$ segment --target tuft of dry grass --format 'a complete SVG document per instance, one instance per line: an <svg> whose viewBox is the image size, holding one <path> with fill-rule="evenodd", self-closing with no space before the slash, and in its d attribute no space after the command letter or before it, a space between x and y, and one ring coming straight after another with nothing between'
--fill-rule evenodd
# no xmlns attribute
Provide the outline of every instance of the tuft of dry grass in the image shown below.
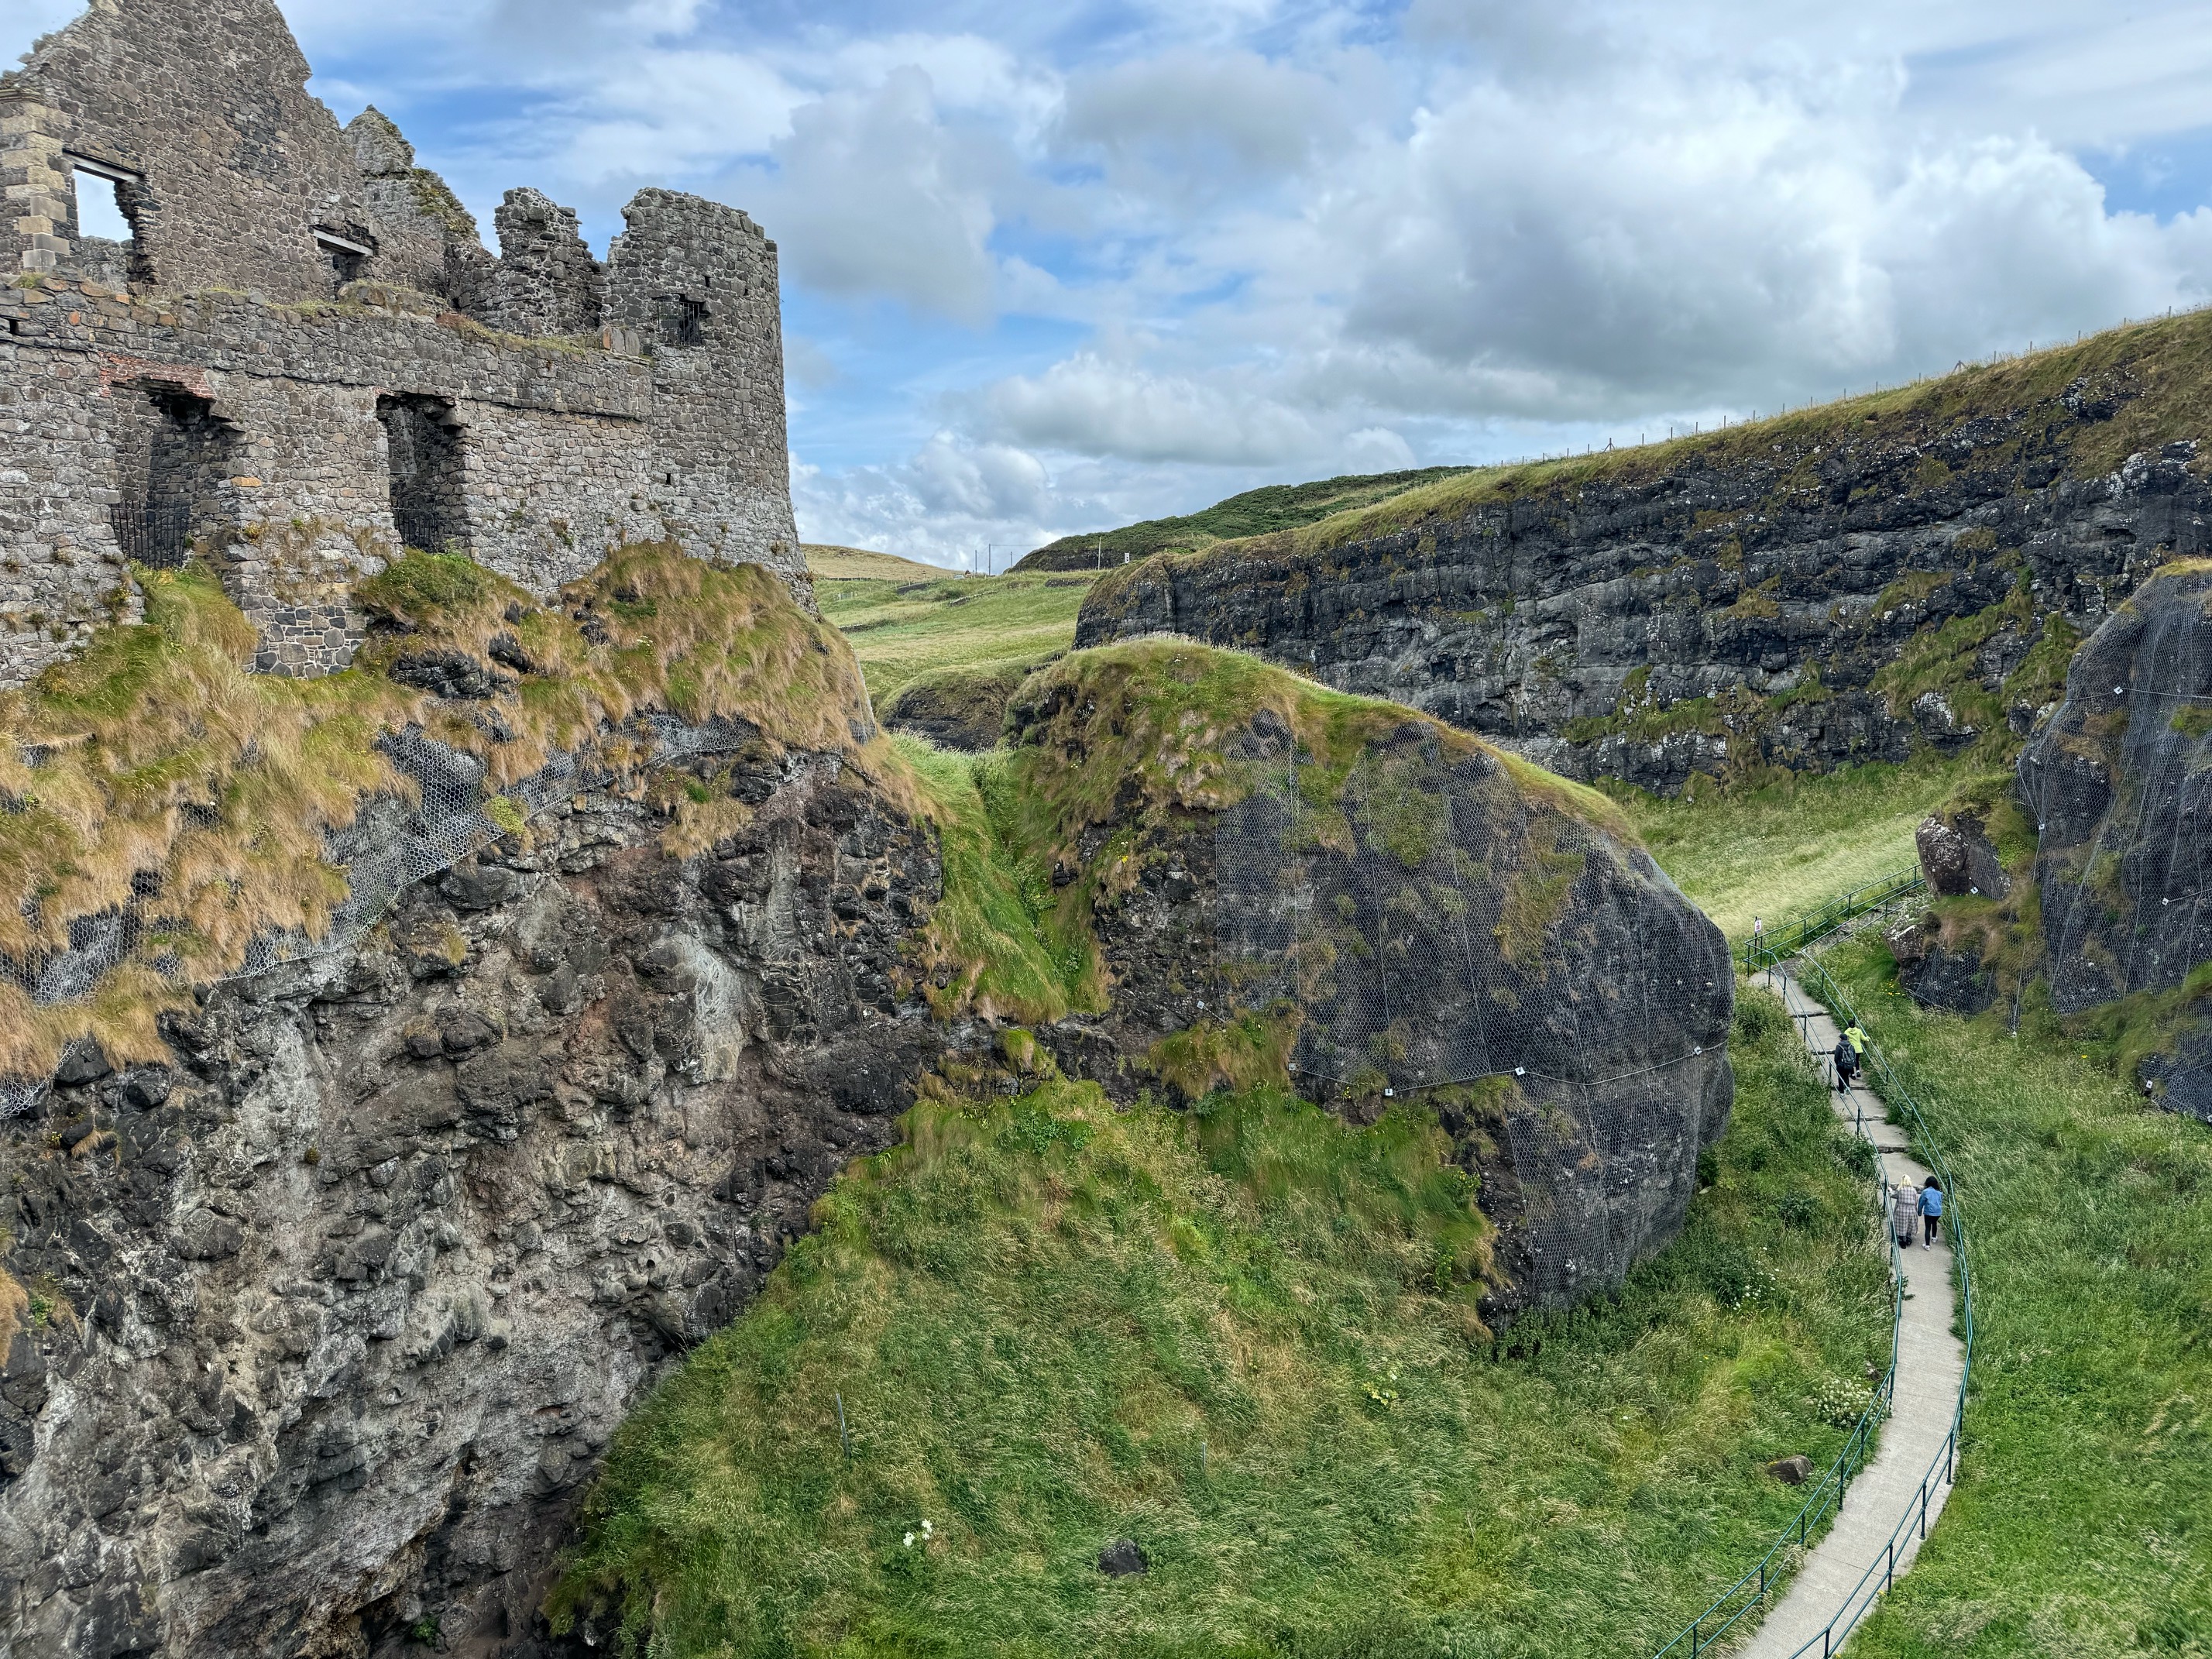
<svg viewBox="0 0 2212 1659"><path fill-rule="evenodd" d="M21 965L69 946L72 927L137 903L156 917L134 958L100 978L85 1000L38 1007L12 976L0 976L0 1076L44 1076L70 1041L89 1035L118 1062L160 1058L159 1015L185 1000L185 987L237 971L255 937L284 928L321 939L349 890L343 872L325 862L327 833L351 823L367 799L409 791L376 744L410 725L484 758L489 787L501 791L540 769L556 751L592 748L625 766L643 757L614 730L634 715L659 710L696 723L724 717L750 721L770 744L845 754L910 807L919 798L873 727L865 684L841 635L803 611L764 568L703 563L666 544L623 548L546 606L505 579L459 556L408 554L362 589L378 628L353 670L319 679L294 680L248 672L255 632L207 570L138 571L146 621L100 629L83 653L0 700L0 955ZM495 691L479 702L442 702L394 678L432 653L472 663ZM726 832L727 808L675 809L678 840Z"/></svg>
<svg viewBox="0 0 2212 1659"><path fill-rule="evenodd" d="M0 1365L3 1365L16 1334L27 1324L30 1308L29 1296L22 1285L3 1268L0 1268ZM7 1243L5 1234L0 1234L0 1247Z"/></svg>

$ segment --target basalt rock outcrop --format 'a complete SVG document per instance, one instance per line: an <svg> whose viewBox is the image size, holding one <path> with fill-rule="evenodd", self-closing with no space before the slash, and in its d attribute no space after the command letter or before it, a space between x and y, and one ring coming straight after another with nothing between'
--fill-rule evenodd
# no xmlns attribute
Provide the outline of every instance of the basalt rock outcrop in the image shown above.
<svg viewBox="0 0 2212 1659"><path fill-rule="evenodd" d="M1085 600L1078 644L1167 632L1255 651L1341 689L1396 699L1521 748L1569 776L1612 776L1671 793L1700 774L1721 778L1985 745L2008 754L2054 707L2065 657L2159 562L2203 550L2207 495L2190 403L2175 394L2194 374L2193 341L2212 324L2194 317L2114 335L2039 359L1658 448L1455 480L1343 520L1148 560L1107 574Z"/></svg>
<svg viewBox="0 0 2212 1659"><path fill-rule="evenodd" d="M856 725L852 749L761 738L641 775L607 744L557 804L456 866L408 887L379 927L342 950L214 985L165 1019L163 1057L118 1065L87 1042L69 1048L35 1111L0 1123L0 1647L43 1655L395 1656L420 1648L517 1656L551 1652L538 1608L583 1487L616 1424L687 1347L738 1313L846 1161L889 1144L926 1073L1018 1089L1003 1023L945 1003L946 844L926 801ZM1729 1109L1731 975L1719 934L1606 819L1605 803L1405 710L1321 699L1285 676L1215 652L1142 647L1070 659L1030 680L1008 719L1025 798L1066 832L1044 891L1086 902L1108 990L1103 1008L1037 1024L1038 1043L1111 1094L1204 1095L1235 1043L1274 1042L1275 1074L1356 1120L1425 1091L1499 1231L1487 1320L1587 1296L1671 1238ZM493 687L634 623L579 588L572 617L511 620L512 649L456 623L373 642L372 664L451 651L431 720L520 720L520 693ZM619 566L606 605L642 612L674 563ZM866 713L831 702L806 718L829 736ZM802 627L772 593L759 628Z"/></svg>
<svg viewBox="0 0 2212 1659"><path fill-rule="evenodd" d="M2055 1008L2068 1016L2126 999L2163 1000L2164 1038L2138 1070L2166 1105L2212 1121L2212 1014L2188 988L2194 970L2212 959L2212 564L2192 561L2162 569L2115 613L2075 656L2060 713L2021 758L2021 795L2040 831L2034 872L2039 895L2044 965Z"/></svg>
<svg viewBox="0 0 2212 1659"><path fill-rule="evenodd" d="M880 708L881 718L888 729L912 732L943 747L969 752L989 750L1000 741L1007 705L1024 679L1041 664L1031 662L976 669L951 669L925 675L901 687Z"/></svg>
<svg viewBox="0 0 2212 1659"><path fill-rule="evenodd" d="M1159 644L1073 658L1028 680L1007 714L1016 754L1109 757L1133 741L1160 759L1163 787L1148 810L1135 777L1079 828L1054 878L1090 884L1095 931L1114 985L1110 1011L1042 1032L1066 1071L1125 1091L1139 1082L1194 1097L1236 1075L1237 1043L1271 1045L1285 1081L1355 1121L1371 1121L1395 1100L1421 1100L1437 1111L1480 1184L1504 1273L1484 1313L1502 1323L1530 1306L1564 1306L1611 1284L1680 1229L1701 1152L1724 1130L1734 1096L1726 1046L1735 988L1726 943L1595 798L1429 720L1377 704L1334 728L1288 676L1267 676L1263 692L1166 719L1159 688L1182 676L1202 683L1216 655Z"/></svg>
<svg viewBox="0 0 2212 1659"><path fill-rule="evenodd" d="M27 1656L398 1652L413 1631L441 1631L460 1650L495 1651L529 1637L539 1586L586 1474L617 1422L673 1358L736 1313L844 1160L888 1143L917 1073L956 1039L891 979L939 890L932 836L834 755L747 763L757 814L745 830L688 860L660 850L659 814L599 788L404 899L376 936L348 951L219 988L169 1027L175 1064L111 1071L95 1052L65 1066L42 1113L0 1127L0 1235L28 1303L0 1368L0 1647Z"/></svg>

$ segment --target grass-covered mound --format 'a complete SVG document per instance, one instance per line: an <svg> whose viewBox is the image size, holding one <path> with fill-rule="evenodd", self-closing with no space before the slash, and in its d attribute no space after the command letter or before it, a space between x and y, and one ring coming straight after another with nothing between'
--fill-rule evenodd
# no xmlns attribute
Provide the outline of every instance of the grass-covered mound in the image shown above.
<svg viewBox="0 0 2212 1659"><path fill-rule="evenodd" d="M1761 1468L1785 1453L1832 1456L1887 1344L1887 1288L1864 1182L1848 1174L1825 1093L1772 1001L1747 993L1736 1041L1737 1113L1683 1238L1608 1301L1488 1340L1452 1262L1487 1242L1469 1179L1441 1161L1446 1142L1416 1107L1359 1131L1268 1089L1212 1095L1195 1112L1113 1111L1091 1087L1048 1080L1012 1103L940 1090L908 1116L898 1149L847 1171L751 1310L700 1350L618 1435L553 1605L559 1624L620 1625L633 1650L659 1655L1607 1654L1654 1647L1758 1552L1800 1502ZM1118 1536L1137 1539L1152 1562L1142 1577L1103 1578L1097 1553Z"/></svg>
<svg viewBox="0 0 2212 1659"><path fill-rule="evenodd" d="M1300 790L1324 837L1347 780L1378 740L1417 726L1448 757L1495 754L1529 815L1525 832L1534 845L1571 819L1633 845L1634 829L1604 795L1551 775L1458 729L1394 703L1332 691L1248 655L1175 641L1135 641L1072 653L1024 678L1007 710L1009 747L979 757L951 756L902 737L896 745L921 780L928 812L944 830L947 895L931 922L928 996L941 1013L972 1011L1032 1022L1105 1007L1109 991L1091 926L1100 898L1128 889L1148 859L1170 857L1167 838L1194 817L1233 805L1251 790L1262 769L1239 751L1255 721L1271 720L1298 742Z"/></svg>
<svg viewBox="0 0 2212 1659"><path fill-rule="evenodd" d="M86 998L38 1007L12 976L0 975L0 1078L45 1076L70 1039L91 1035L115 1062L163 1057L156 1018L200 984L238 969L256 935L284 927L320 939L348 889L326 860L325 832L349 824L369 797L407 791L376 744L408 726L483 758L491 790L539 769L553 751L598 744L629 715L658 709L697 722L723 715L752 721L770 743L866 754L882 769L895 763L870 727L866 690L845 644L760 566L712 566L655 544L623 549L548 605L462 556L410 554L362 587L361 598L380 624L353 670L321 679L295 680L248 672L255 632L207 570L138 571L145 621L102 629L82 653L0 700L0 954L20 966L70 945L72 927L131 906L149 919L133 957L104 975ZM730 804L671 799L678 831ZM459 676L483 695L457 700L431 695ZM643 758L616 743L604 757L624 767Z"/></svg>
<svg viewBox="0 0 2212 1659"><path fill-rule="evenodd" d="M1887 951L1875 939L1836 948L1827 958L1921 1104L1953 1170L1972 1220L1977 1338L1960 1483L1914 1569L1854 1643L1866 1655L1976 1659L2026 1654L2105 1654L2191 1659L2212 1652L2212 1133L2197 1121L2151 1109L2087 1051L2031 1019L2009 1036L2003 1009L1971 1022L1917 1008L1898 991Z"/></svg>

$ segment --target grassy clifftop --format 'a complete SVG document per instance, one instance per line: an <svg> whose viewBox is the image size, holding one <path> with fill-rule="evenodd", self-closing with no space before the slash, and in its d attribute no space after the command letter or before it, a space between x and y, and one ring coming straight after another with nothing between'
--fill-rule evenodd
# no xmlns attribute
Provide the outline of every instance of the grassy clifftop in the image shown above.
<svg viewBox="0 0 2212 1659"><path fill-rule="evenodd" d="M1199 550L1218 541L1279 532L1389 501L1407 492L1437 485L1468 469L1441 466L1375 475L1343 476L1306 484L1269 486L1233 496L1195 514L1148 521L1095 533L1063 538L1030 553L1014 568L1018 572L1105 568L1161 552Z"/></svg>
<svg viewBox="0 0 2212 1659"><path fill-rule="evenodd" d="M1452 520L1479 507L1532 496L1570 496L1585 485L1638 483L1685 471L1772 462L1778 454L1808 465L1816 455L1861 443L1911 444L1975 419L2026 416L2020 431L1992 437L1996 453L2055 428L2067 475L2085 477L2108 473L2132 454L2212 429L2212 312L2197 312L2105 331L2076 343L1959 370L1896 388L1664 442L1541 463L1469 469L1300 523L1221 536L1224 553L1309 555L1430 523Z"/></svg>

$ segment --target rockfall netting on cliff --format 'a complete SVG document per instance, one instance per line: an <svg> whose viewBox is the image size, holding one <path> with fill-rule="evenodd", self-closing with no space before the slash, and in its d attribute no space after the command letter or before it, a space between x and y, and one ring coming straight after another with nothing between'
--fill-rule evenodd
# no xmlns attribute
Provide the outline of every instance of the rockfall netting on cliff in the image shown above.
<svg viewBox="0 0 2212 1659"><path fill-rule="evenodd" d="M1448 751L1426 724L1412 723L1365 750L1336 788L1290 743L1258 764L1254 787L1218 820L1216 949L1236 1002L1250 1012L1294 1006L1299 1017L1291 1069L1356 1095L1454 1099L1510 1148L1537 1281L1553 1296L1618 1280L1638 1258L1673 1236L1699 1142L1717 1136L1729 1102L1723 1044L1734 981L1724 939L1641 849L1563 806L1569 786L1486 750Z"/></svg>
<svg viewBox="0 0 2212 1659"><path fill-rule="evenodd" d="M2171 1107L2212 1121L2212 1026L2189 1009L2196 969L2212 960L2212 562L2188 561L2166 565L2101 627L2075 659L2063 708L2022 756L2019 773L2022 797L2039 831L2037 864L2045 960L2053 1004L2064 1015L2142 994L2182 994L2172 1036L2141 1064L2141 1073Z"/></svg>

